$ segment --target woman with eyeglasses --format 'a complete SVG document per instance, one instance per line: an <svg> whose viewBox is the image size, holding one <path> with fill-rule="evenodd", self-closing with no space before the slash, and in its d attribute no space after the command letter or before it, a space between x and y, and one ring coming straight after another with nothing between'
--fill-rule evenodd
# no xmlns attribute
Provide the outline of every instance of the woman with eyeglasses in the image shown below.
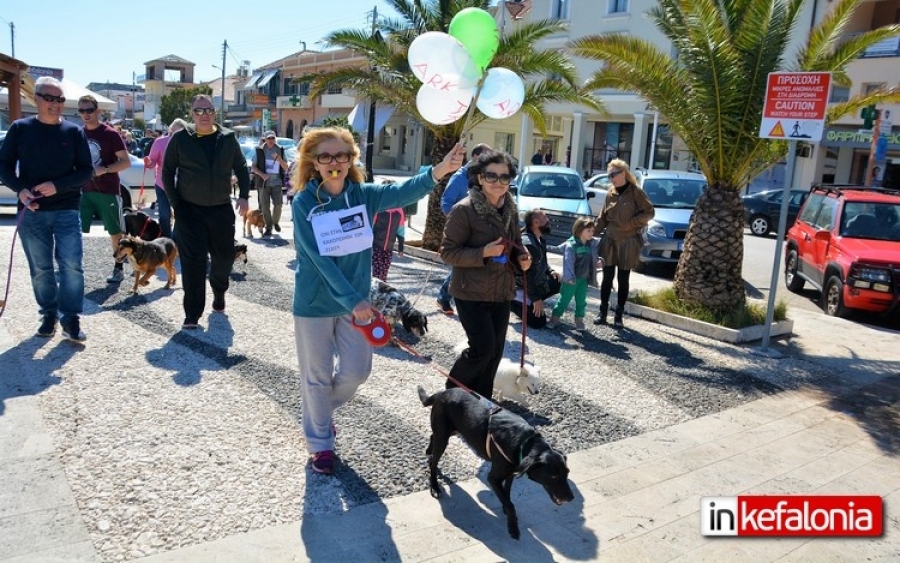
<svg viewBox="0 0 900 563"><path fill-rule="evenodd" d="M306 133L298 154L296 170L292 183L295 192L291 206L297 259L293 305L296 347L302 386L302 425L314 472L333 474L336 430L333 417L336 409L349 401L370 374L372 366L372 347L358 327L374 320L378 313L368 301L372 274L373 218L379 211L408 205L429 194L440 179L459 168L463 162L464 150L457 144L440 163L400 184L363 184L364 172L354 165L361 152L348 130L341 128L317 128Z"/></svg>
<svg viewBox="0 0 900 563"><path fill-rule="evenodd" d="M615 158L608 165L608 179L613 188L608 191L599 217L595 224L597 234L606 229L598 252L604 263L601 287L601 302L599 314L594 320L594 325L606 324L613 279L617 279L617 306L614 319L614 327L623 328L623 314L630 287L630 272L640 264L640 254L643 244L642 231L654 216L655 212L652 204L643 190L637 186L637 181L626 162Z"/></svg>
<svg viewBox="0 0 900 563"><path fill-rule="evenodd" d="M509 191L510 182L517 172L510 156L503 152L487 151L468 164L469 186L468 196L454 206L447 217L441 248L441 256L444 262L452 266L450 292L456 303L458 316L467 336L468 347L460 354L450 372L450 377L486 398L491 398L495 373L503 356L510 314L510 303L515 294L515 275L528 270L531 265L531 256L522 245L516 205ZM457 385L449 378L447 388Z"/></svg>

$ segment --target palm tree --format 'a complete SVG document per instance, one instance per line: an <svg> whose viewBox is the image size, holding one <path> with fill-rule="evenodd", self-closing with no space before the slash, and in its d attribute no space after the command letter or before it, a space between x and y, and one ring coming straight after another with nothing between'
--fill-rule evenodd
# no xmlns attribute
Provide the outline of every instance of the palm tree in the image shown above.
<svg viewBox="0 0 900 563"><path fill-rule="evenodd" d="M834 84L851 85L845 68L869 46L886 38L900 35L900 25L890 25L848 38L844 37L860 0L840 0L833 10L811 30L805 44L793 60L786 60L791 34L803 32L798 19L804 0L661 0L648 14L676 50L675 58L645 40L622 34L596 35L573 41L569 46L575 55L604 62L604 67L591 76L587 87L635 91L666 116L672 130L683 139L710 185L698 202L684 242L684 252L676 270L674 287L679 299L721 311L740 307L746 300L741 273L743 257L743 210L740 191L753 178L786 156L788 143L758 138L768 73L778 71L831 71ZM872 103L900 101L900 88L889 88L831 106L826 121L832 121Z"/></svg>
<svg viewBox="0 0 900 563"><path fill-rule="evenodd" d="M338 30L326 37L327 44L352 50L364 56L369 64L362 68L347 68L300 78L311 82L310 96L314 98L331 86L341 85L377 102L392 105L400 112L413 116L432 133L435 142L431 157L433 163L437 164L459 139L463 132L464 118L448 125L434 125L423 119L416 108L416 95L421 83L414 76L407 61L407 52L414 39L426 31L447 32L453 16L466 7L488 8L491 0L386 0L400 17L378 21L378 25L383 34L360 30ZM598 110L602 107L588 90L578 87L575 66L564 52L553 50L539 50L534 45L541 39L566 28L563 21L541 20L519 25L512 33L501 34L500 45L490 66L510 68L528 82L522 110L542 133L546 130L544 116L546 104L555 102L576 103ZM430 195L422 244L425 249L436 250L440 245L445 217L440 209L440 201L445 185L444 178ZM475 110L469 125L470 129L487 118Z"/></svg>

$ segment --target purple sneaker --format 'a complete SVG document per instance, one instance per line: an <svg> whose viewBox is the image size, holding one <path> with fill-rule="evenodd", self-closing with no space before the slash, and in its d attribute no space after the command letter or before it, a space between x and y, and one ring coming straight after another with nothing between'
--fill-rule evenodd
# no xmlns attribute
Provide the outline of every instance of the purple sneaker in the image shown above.
<svg viewBox="0 0 900 563"><path fill-rule="evenodd" d="M333 474L334 470L334 454L332 450L327 450L314 453L312 457L312 468L315 472L327 475Z"/></svg>

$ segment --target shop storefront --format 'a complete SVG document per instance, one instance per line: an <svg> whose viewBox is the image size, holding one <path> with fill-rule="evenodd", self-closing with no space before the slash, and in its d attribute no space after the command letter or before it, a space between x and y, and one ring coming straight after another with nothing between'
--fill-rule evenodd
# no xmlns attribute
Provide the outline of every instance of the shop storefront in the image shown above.
<svg viewBox="0 0 900 563"><path fill-rule="evenodd" d="M834 126L826 129L821 142L820 161L821 179L822 183L843 183L864 184L872 146L872 133L849 126ZM877 183L885 187L900 188L900 131L894 129L891 134L884 135L887 141L875 154L875 171L878 178Z"/></svg>

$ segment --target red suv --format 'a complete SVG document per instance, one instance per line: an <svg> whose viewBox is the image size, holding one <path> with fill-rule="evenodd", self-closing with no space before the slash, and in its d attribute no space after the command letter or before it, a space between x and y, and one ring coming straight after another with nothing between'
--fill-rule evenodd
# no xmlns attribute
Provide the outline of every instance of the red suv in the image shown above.
<svg viewBox="0 0 900 563"><path fill-rule="evenodd" d="M813 186L796 221L787 234L785 257L785 283L790 291L799 292L807 282L822 292L822 306L827 315L845 317L854 309L893 315L897 314L900 297L900 190L846 186Z"/></svg>

